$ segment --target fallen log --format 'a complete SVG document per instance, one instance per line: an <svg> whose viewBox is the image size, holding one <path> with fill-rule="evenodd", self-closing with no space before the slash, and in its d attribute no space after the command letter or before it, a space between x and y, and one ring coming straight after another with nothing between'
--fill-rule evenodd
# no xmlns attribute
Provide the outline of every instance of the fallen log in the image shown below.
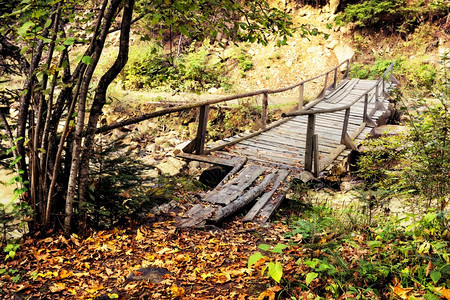
<svg viewBox="0 0 450 300"><path fill-rule="evenodd" d="M221 208L214 212L213 217L209 220L215 223L217 223L221 220L235 213L247 205L262 194L263 194L267 186L275 180L277 174L273 173L264 178L259 185L252 188L246 193L227 205Z"/></svg>
<svg viewBox="0 0 450 300"><path fill-rule="evenodd" d="M280 186L282 181L287 177L290 172L291 171L285 170L280 170L276 179L270 191L264 194L250 210L243 219L244 222L252 221L258 213L270 199L279 187Z"/></svg>

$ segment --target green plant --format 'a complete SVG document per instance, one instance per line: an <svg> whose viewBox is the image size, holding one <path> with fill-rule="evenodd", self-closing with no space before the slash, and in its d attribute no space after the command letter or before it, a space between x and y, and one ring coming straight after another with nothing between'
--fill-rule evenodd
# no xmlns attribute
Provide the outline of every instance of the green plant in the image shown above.
<svg viewBox="0 0 450 300"><path fill-rule="evenodd" d="M262 260L268 261L264 266L262 270L261 274L264 274L266 270L268 275L275 281L279 283L283 275L283 271L282 266L280 261L276 259L273 262L268 256L264 256L261 252L258 252L249 257L248 262L248 268L252 267L255 264ZM288 246L283 244L277 244L274 248L266 244L261 244L257 247L264 251L278 254L280 257L283 253L284 249L288 248Z"/></svg>
<svg viewBox="0 0 450 300"><path fill-rule="evenodd" d="M421 22L435 18L440 18L445 16L448 12L448 8L445 0L429 1L383 0L371 0L360 3L348 5L345 9L336 19L337 24L344 22L354 22L359 27L370 27L374 29L384 28L392 32L395 30L402 32L410 32Z"/></svg>

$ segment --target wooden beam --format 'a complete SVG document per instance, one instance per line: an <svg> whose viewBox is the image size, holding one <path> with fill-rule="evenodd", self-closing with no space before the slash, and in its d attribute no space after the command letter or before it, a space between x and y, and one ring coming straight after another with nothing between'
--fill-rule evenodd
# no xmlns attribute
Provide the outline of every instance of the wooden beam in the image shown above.
<svg viewBox="0 0 450 300"><path fill-rule="evenodd" d="M195 153L199 155L205 154L204 153L204 148L206 136L206 132L208 119L209 109L209 105L204 105L200 107L200 112L197 131L197 135L195 139Z"/></svg>
<svg viewBox="0 0 450 300"><path fill-rule="evenodd" d="M221 187L235 174L240 170L241 170L243 166L247 163L248 159L247 157L243 157L236 163L235 163L233 168L221 181L216 187L216 188L220 188ZM234 158L233 160L235 160Z"/></svg>
<svg viewBox="0 0 450 300"><path fill-rule="evenodd" d="M318 136L319 135L315 134L313 136L313 148L314 166L314 173L313 173L315 177L318 177L320 171L319 170L319 147Z"/></svg>
<svg viewBox="0 0 450 300"><path fill-rule="evenodd" d="M245 222L252 221L255 217L258 212L263 208L273 195L279 187L284 179L289 175L290 171L288 170L278 170L278 175L272 186L271 190L263 195L244 217L243 220Z"/></svg>
<svg viewBox="0 0 450 300"><path fill-rule="evenodd" d="M187 153L179 152L181 153L176 154L176 156L185 159L199 161L213 164L226 166L230 167L234 167L238 163L237 159L228 159L211 156L198 155Z"/></svg>
<svg viewBox="0 0 450 300"><path fill-rule="evenodd" d="M264 93L262 97L262 107L261 124L261 128L265 128L267 124L267 117L268 99L268 93Z"/></svg>
<svg viewBox="0 0 450 300"><path fill-rule="evenodd" d="M210 220L217 223L225 218L230 216L238 211L247 205L263 193L268 185L275 179L275 173L271 173L262 180L260 184L252 188L244 194L232 202L225 206L215 211L214 216Z"/></svg>
<svg viewBox="0 0 450 300"><path fill-rule="evenodd" d="M305 170L310 171L312 171L313 155L313 138L315 127L315 125L316 115L308 115L308 121L306 137L305 156L305 162L304 166Z"/></svg>

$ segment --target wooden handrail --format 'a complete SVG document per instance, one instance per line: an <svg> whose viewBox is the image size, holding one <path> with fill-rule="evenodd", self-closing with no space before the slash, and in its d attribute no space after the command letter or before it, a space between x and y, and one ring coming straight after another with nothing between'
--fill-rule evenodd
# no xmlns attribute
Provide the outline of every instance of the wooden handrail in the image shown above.
<svg viewBox="0 0 450 300"><path fill-rule="evenodd" d="M394 63L391 63L391 64L388 69L384 72L382 77L381 78L377 80L373 87L372 87L363 94L360 97L346 105L328 109L308 110L299 110L286 113L282 113L282 117L286 117L303 115L320 114L327 113L331 113L348 109L362 98L369 94L373 89L377 89L377 88L382 81L384 81L384 76L388 73L386 72L391 71ZM322 99L317 99L320 100Z"/></svg>
<svg viewBox="0 0 450 300"><path fill-rule="evenodd" d="M200 101L194 103L183 105L176 106L169 108L146 114L140 116L115 123L103 126L97 129L95 133L101 133L125 126L138 123L145 120L161 116L172 113L195 108L207 105L217 104L223 102L245 98L265 94L271 94L280 93L288 90L293 89L308 82L319 78L326 75L330 72L334 71L341 67L342 65L347 64L347 75L350 61L348 59L343 62L337 66L330 70L326 72L309 79L305 80L293 85L284 88L274 89L272 90L268 89L264 89L250 92L227 96L216 99Z"/></svg>

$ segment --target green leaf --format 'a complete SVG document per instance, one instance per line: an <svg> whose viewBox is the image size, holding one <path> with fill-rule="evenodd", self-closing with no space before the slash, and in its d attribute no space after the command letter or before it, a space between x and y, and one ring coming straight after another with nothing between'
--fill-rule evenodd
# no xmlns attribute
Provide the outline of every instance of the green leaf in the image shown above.
<svg viewBox="0 0 450 300"><path fill-rule="evenodd" d="M320 260L315 259L313 260L308 260L303 263L311 268L315 268L318 265L319 261Z"/></svg>
<svg viewBox="0 0 450 300"><path fill-rule="evenodd" d="M58 52L62 52L66 47L63 45L57 45L55 48L56 51Z"/></svg>
<svg viewBox="0 0 450 300"><path fill-rule="evenodd" d="M268 271L268 273L271 277L273 279L278 283L280 282L283 272L282 271L282 267L280 262L276 262L275 265L273 262L269 262Z"/></svg>
<svg viewBox="0 0 450 300"><path fill-rule="evenodd" d="M271 252L278 253L281 255L283 250L289 246L282 244L278 244L271 250L270 250Z"/></svg>
<svg viewBox="0 0 450 300"><path fill-rule="evenodd" d="M83 63L87 65L93 64L92 63L92 58L89 56L83 56L82 60L82 64Z"/></svg>
<svg viewBox="0 0 450 300"><path fill-rule="evenodd" d="M259 252L258 252L249 257L248 262L248 268L249 268L254 264L260 260L260 259L266 257L264 256Z"/></svg>
<svg viewBox="0 0 450 300"><path fill-rule="evenodd" d="M181 26L179 28L180 33L186 36L189 36L189 33L187 29L185 28L187 27Z"/></svg>
<svg viewBox="0 0 450 300"><path fill-rule="evenodd" d="M314 279L318 277L318 273L312 272L308 273L306 276L306 280L305 280L307 285L309 285Z"/></svg>
<svg viewBox="0 0 450 300"><path fill-rule="evenodd" d="M75 38L71 37L70 37L66 39L63 44L67 46L68 46L72 45L75 41Z"/></svg>
<svg viewBox="0 0 450 300"><path fill-rule="evenodd" d="M33 22L29 21L25 22L17 31L18 34L20 35L24 35L31 27L35 25Z"/></svg>
<svg viewBox="0 0 450 300"><path fill-rule="evenodd" d="M440 280L442 275L440 271L432 271L430 274L430 278L432 279L435 284Z"/></svg>
<svg viewBox="0 0 450 300"><path fill-rule="evenodd" d="M268 251L271 247L270 245L265 244L261 244L257 247L260 249L264 251Z"/></svg>
<svg viewBox="0 0 450 300"><path fill-rule="evenodd" d="M369 241L368 244L369 247L372 248L378 248L382 247L382 242L380 241Z"/></svg>

